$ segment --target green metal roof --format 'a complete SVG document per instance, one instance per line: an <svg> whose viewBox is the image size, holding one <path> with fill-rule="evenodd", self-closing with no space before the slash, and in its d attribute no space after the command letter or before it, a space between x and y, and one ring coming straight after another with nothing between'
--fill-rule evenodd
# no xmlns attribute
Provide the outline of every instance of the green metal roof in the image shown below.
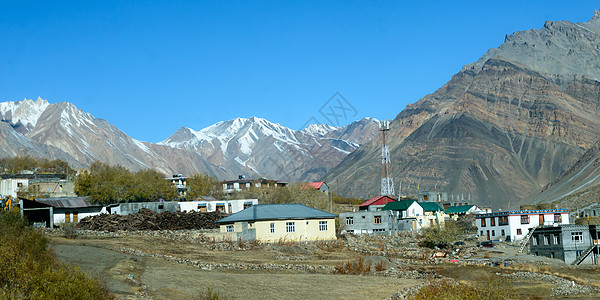
<svg viewBox="0 0 600 300"><path fill-rule="evenodd" d="M217 221L217 223L231 223L243 221L275 220L296 219L318 219L333 218L338 217L334 214L329 213L299 204L257 204Z"/></svg>
<svg viewBox="0 0 600 300"><path fill-rule="evenodd" d="M437 203L433 202L418 202L418 204L422 207L425 212L432 211L441 211L443 210Z"/></svg>
<svg viewBox="0 0 600 300"><path fill-rule="evenodd" d="M465 213L473 207L473 205L464 205L460 206L452 206L445 210L445 214Z"/></svg>
<svg viewBox="0 0 600 300"><path fill-rule="evenodd" d="M408 208L413 202L417 202L414 200L400 200L398 201L390 202L385 205L382 209L383 210L391 210L395 211L404 210L408 209Z"/></svg>

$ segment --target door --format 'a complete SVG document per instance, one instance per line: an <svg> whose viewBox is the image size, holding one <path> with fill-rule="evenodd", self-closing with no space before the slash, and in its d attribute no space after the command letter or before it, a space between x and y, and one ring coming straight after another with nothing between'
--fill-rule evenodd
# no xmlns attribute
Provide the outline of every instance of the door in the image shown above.
<svg viewBox="0 0 600 300"><path fill-rule="evenodd" d="M539 216L539 225L543 225L544 223L544 216L545 215L541 214Z"/></svg>
<svg viewBox="0 0 600 300"><path fill-rule="evenodd" d="M432 219L428 220L430 221L430 226L433 226L434 222L434 220Z"/></svg>
<svg viewBox="0 0 600 300"><path fill-rule="evenodd" d="M231 214L232 212L232 205L230 202L228 205L228 212L227 213Z"/></svg>
<svg viewBox="0 0 600 300"><path fill-rule="evenodd" d="M491 240L490 237L490 232L491 231L487 230L487 240Z"/></svg>
<svg viewBox="0 0 600 300"><path fill-rule="evenodd" d="M78 222L78 213L76 212L74 213L73 214L73 222L76 223Z"/></svg>
<svg viewBox="0 0 600 300"><path fill-rule="evenodd" d="M70 213L65 213L65 223L69 223L71 222L70 219Z"/></svg>

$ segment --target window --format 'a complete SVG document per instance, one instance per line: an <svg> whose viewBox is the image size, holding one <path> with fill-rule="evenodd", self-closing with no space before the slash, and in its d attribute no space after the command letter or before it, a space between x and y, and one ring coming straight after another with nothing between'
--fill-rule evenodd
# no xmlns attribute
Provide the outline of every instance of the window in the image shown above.
<svg viewBox="0 0 600 300"><path fill-rule="evenodd" d="M423 200L425 203L428 199L428 196L426 195L423 196Z"/></svg>
<svg viewBox="0 0 600 300"><path fill-rule="evenodd" d="M201 203L200 205L199 203L197 207L198 211L203 212L207 212L207 205L205 203Z"/></svg>
<svg viewBox="0 0 600 300"><path fill-rule="evenodd" d="M226 232L233 232L234 230L234 226L232 225L227 225L226 228Z"/></svg>
<svg viewBox="0 0 600 300"><path fill-rule="evenodd" d="M531 241L532 245L539 245L539 236L536 235L535 237L534 235Z"/></svg>
<svg viewBox="0 0 600 300"><path fill-rule="evenodd" d="M522 233L522 229L517 229L517 235L521 235Z"/></svg>
<svg viewBox="0 0 600 300"><path fill-rule="evenodd" d="M522 215L521 218L521 224L529 224L529 215Z"/></svg>
<svg viewBox="0 0 600 300"><path fill-rule="evenodd" d="M583 243L583 233L581 232L571 232L571 238L574 244L575 243Z"/></svg>
<svg viewBox="0 0 600 300"><path fill-rule="evenodd" d="M554 214L554 222L560 223L561 221L562 223L562 218L561 214L557 213L558 214Z"/></svg>
<svg viewBox="0 0 600 300"><path fill-rule="evenodd" d="M560 243L560 241L558 235L553 235L554 243L554 244L559 245Z"/></svg>
<svg viewBox="0 0 600 300"><path fill-rule="evenodd" d="M546 245L550 245L550 237L551 236L547 235L545 236L544 237L544 244Z"/></svg>
<svg viewBox="0 0 600 300"><path fill-rule="evenodd" d="M503 228L501 231L501 236L505 236L505 231Z"/></svg>
<svg viewBox="0 0 600 300"><path fill-rule="evenodd" d="M500 226L507 225L508 225L508 216L502 216L500 217L499 218L499 224Z"/></svg>
<svg viewBox="0 0 600 300"><path fill-rule="evenodd" d="M495 236L495 230L492 230L492 236Z"/></svg>
<svg viewBox="0 0 600 300"><path fill-rule="evenodd" d="M353 225L354 223L353 217L346 217L346 224L349 225Z"/></svg>
<svg viewBox="0 0 600 300"><path fill-rule="evenodd" d="M270 233L275 233L275 223L270 223Z"/></svg>
<svg viewBox="0 0 600 300"><path fill-rule="evenodd" d="M481 218L481 227L486 227L486 218Z"/></svg>
<svg viewBox="0 0 600 300"><path fill-rule="evenodd" d="M24 185L20 182L18 182L17 185L18 188L20 188Z"/></svg>
<svg viewBox="0 0 600 300"><path fill-rule="evenodd" d="M347 233L352 233L353 235L354 231L355 230L348 230Z"/></svg>
<svg viewBox="0 0 600 300"><path fill-rule="evenodd" d="M245 202L243 206L244 208L245 209L250 207L254 204L251 202Z"/></svg>
<svg viewBox="0 0 600 300"><path fill-rule="evenodd" d="M295 222L286 222L286 232L295 232Z"/></svg>
<svg viewBox="0 0 600 300"><path fill-rule="evenodd" d="M216 206L216 210L219 212L224 212L225 210L225 204L217 204Z"/></svg>
<svg viewBox="0 0 600 300"><path fill-rule="evenodd" d="M582 255L583 251L584 250L577 250L576 253L576 257L578 257Z"/></svg>
<svg viewBox="0 0 600 300"><path fill-rule="evenodd" d="M162 210L163 208L164 210L164 205L163 204L159 204L158 207L158 209Z"/></svg>
<svg viewBox="0 0 600 300"><path fill-rule="evenodd" d="M490 226L495 226L495 219L497 218L493 217L491 218L490 219Z"/></svg>
<svg viewBox="0 0 600 300"><path fill-rule="evenodd" d="M382 217L380 216L374 216L374 224L381 224L382 222Z"/></svg>
<svg viewBox="0 0 600 300"><path fill-rule="evenodd" d="M328 229L328 225L327 221L319 221L319 231L327 231Z"/></svg>
<svg viewBox="0 0 600 300"><path fill-rule="evenodd" d="M387 230L383 229L379 229L381 228L377 229L373 229L373 232L384 232Z"/></svg>
<svg viewBox="0 0 600 300"><path fill-rule="evenodd" d="M227 183L227 189L233 189L233 183Z"/></svg>
<svg viewBox="0 0 600 300"><path fill-rule="evenodd" d="M483 236L484 234L484 232L482 231L480 231L480 236Z"/></svg>

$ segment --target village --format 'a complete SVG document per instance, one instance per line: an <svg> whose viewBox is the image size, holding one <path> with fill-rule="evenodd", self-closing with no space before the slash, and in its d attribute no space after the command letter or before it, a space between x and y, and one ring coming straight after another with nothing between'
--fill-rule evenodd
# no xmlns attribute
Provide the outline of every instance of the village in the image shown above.
<svg viewBox="0 0 600 300"><path fill-rule="evenodd" d="M525 205L519 210L496 211L472 204L468 195L431 191L399 197L388 195L376 196L357 205L344 205L337 214L295 203L261 204L259 199L231 199L221 200L208 196L182 201L134 202L103 205L94 203L87 197L77 197L72 182L62 176L41 178L25 174L4 176L0 185L5 208L19 207L21 216L48 235L59 256L67 262L88 259L102 249L125 255L121 262L134 263L157 259L203 270L229 273L248 272L278 272L298 274L341 274L349 276L380 276L416 280L392 293L366 289L363 295L394 299L402 299L418 292L414 287L432 280L466 280L462 271L459 276L453 271L456 267L484 269L486 274L498 273L493 269L502 269L501 273L512 281L547 284L546 296L594 294L600 290L589 273L595 271L586 267L598 264L598 229L596 225L576 225L571 223L600 214L600 207L594 206L575 212L543 205ZM144 282L146 272L126 274L121 270L109 277L118 293L152 298L166 295L180 297ZM237 180L220 181L224 195L249 189L286 188L287 182L265 179L246 179L241 176ZM186 199L187 177L179 174L166 178L181 198ZM16 195L23 186L46 191L49 197L29 199ZM308 182L301 187L327 196L330 191L326 182ZM442 239L444 227L455 227L459 223L461 227ZM88 247L96 247L88 253L73 251L74 247ZM535 290L519 290L520 295L530 296L540 291ZM239 291L229 288L223 293L239 297ZM113 283L127 277L128 288ZM99 273L96 266L85 262L84 267ZM557 269L572 275L556 276ZM426 232L435 236L424 243ZM221 290L219 282L213 282L212 288Z"/></svg>

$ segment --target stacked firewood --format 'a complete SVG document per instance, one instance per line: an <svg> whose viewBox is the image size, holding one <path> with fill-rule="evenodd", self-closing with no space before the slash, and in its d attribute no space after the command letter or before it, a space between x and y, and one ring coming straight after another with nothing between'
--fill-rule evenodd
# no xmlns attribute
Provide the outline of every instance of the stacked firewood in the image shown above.
<svg viewBox="0 0 600 300"><path fill-rule="evenodd" d="M205 213L201 212L164 212L158 213L148 209L141 209L138 213L127 215L107 214L85 217L78 223L77 228L80 229L106 231L114 232L120 230L128 231L151 230L176 230L207 229L218 228L216 221L225 217L225 214L218 212Z"/></svg>

